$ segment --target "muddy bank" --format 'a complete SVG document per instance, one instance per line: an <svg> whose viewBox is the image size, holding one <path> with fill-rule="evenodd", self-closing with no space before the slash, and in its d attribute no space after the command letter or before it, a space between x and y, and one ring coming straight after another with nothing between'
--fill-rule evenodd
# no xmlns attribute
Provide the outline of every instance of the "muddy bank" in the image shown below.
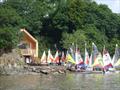
<svg viewBox="0 0 120 90"><path fill-rule="evenodd" d="M46 74L44 75L53 74L65 74L66 72L66 67L62 66L33 66L25 65L23 66L10 67L8 66L0 66L0 75L16 75L31 74Z"/></svg>

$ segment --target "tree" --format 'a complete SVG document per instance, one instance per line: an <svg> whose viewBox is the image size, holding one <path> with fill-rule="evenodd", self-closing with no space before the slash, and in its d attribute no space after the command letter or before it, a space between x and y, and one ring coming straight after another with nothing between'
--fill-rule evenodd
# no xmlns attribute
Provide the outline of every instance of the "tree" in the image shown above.
<svg viewBox="0 0 120 90"><path fill-rule="evenodd" d="M5 27L7 28L0 28L0 51L7 52L11 51L14 47L15 49L15 45L16 47L18 42L17 43L18 40L17 33L15 29L16 28L11 28Z"/></svg>
<svg viewBox="0 0 120 90"><path fill-rule="evenodd" d="M9 26L13 27L17 27L20 26L20 25L22 21L21 22L21 17L19 15L16 11L16 10L11 7L7 5L2 4L1 6L0 4L0 24L1 22L0 27L11 27Z"/></svg>
<svg viewBox="0 0 120 90"><path fill-rule="evenodd" d="M1 28L5 28L6 26L9 28L14 28L19 30L19 28L26 28L32 35L38 39L39 43L39 48L44 50L50 48L54 50L54 45L56 45L60 47L61 48L68 48L70 43L78 43L80 49L83 51L84 46L84 42L87 42L88 49L91 50L91 44L92 42L96 43L100 51L101 51L105 43L106 47L110 48L110 52L115 52L113 51L114 49L113 44L120 43L120 39L119 41L120 35L120 15L112 13L112 11L105 5L99 5L91 0L7 0L0 4L0 21L1 25L0 26Z"/></svg>
<svg viewBox="0 0 120 90"><path fill-rule="evenodd" d="M17 38L17 33L21 24L21 17L17 14L16 10L9 6L2 3L1 5L0 3L0 24L1 22L0 27L0 52L4 53L5 52L11 51L11 49L15 48L17 46L18 36Z"/></svg>

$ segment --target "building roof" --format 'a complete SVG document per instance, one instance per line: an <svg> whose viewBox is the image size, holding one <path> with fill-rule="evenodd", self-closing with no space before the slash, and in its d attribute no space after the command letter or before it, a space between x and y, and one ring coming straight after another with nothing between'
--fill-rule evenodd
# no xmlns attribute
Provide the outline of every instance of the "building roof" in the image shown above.
<svg viewBox="0 0 120 90"><path fill-rule="evenodd" d="M23 29L19 30L22 32L23 32L30 37L33 41L37 43L38 42L27 30Z"/></svg>

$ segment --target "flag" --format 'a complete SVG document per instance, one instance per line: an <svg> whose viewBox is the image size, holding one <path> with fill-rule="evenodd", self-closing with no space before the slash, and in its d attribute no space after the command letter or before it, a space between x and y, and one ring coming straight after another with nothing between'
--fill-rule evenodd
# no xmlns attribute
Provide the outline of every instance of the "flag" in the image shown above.
<svg viewBox="0 0 120 90"><path fill-rule="evenodd" d="M47 61L46 62L47 58L45 51L44 51L42 56L41 59L41 63L46 63Z"/></svg>
<svg viewBox="0 0 120 90"><path fill-rule="evenodd" d="M95 61L92 66L95 67L97 67L95 66L99 67L103 68L104 64L103 63L103 59L101 54L100 52L97 56Z"/></svg>
<svg viewBox="0 0 120 90"><path fill-rule="evenodd" d="M51 53L50 48L48 51L47 63L53 63L54 61L54 59Z"/></svg>
<svg viewBox="0 0 120 90"><path fill-rule="evenodd" d="M117 44L116 43L115 54L113 55L112 62L113 67L117 62L120 57L120 49L119 49Z"/></svg>
<svg viewBox="0 0 120 90"><path fill-rule="evenodd" d="M55 56L53 63L54 62L55 63L59 63L59 54L57 50Z"/></svg>
<svg viewBox="0 0 120 90"><path fill-rule="evenodd" d="M107 69L110 67L112 67L110 54L109 53L105 48L104 46L103 51L103 58L104 68L108 68Z"/></svg>
<svg viewBox="0 0 120 90"><path fill-rule="evenodd" d="M66 56L67 63L68 62L72 62L70 63L76 64L76 63L70 54L68 53Z"/></svg>

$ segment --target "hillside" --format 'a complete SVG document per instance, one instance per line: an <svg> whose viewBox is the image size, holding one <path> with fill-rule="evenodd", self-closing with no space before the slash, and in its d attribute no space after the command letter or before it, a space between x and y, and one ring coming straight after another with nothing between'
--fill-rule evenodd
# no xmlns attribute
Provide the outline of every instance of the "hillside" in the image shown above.
<svg viewBox="0 0 120 90"><path fill-rule="evenodd" d="M53 51L57 49L63 50L68 49L68 48L74 41L75 45L77 43L82 53L84 53L84 46L85 42L87 43L87 47L90 52L91 50L91 43L94 42L98 47L101 52L104 44L108 50L109 50L112 55L114 52L115 45L116 43L120 45L120 15L118 14L112 13L112 11L105 5L99 5L94 2L90 0L7 0L1 3L0 4L0 51L1 53L9 51L14 48L16 48L21 36L19 32L20 28L26 28L32 35L38 39L39 43L39 50L40 55L43 51L44 50L48 50L50 47Z"/></svg>

